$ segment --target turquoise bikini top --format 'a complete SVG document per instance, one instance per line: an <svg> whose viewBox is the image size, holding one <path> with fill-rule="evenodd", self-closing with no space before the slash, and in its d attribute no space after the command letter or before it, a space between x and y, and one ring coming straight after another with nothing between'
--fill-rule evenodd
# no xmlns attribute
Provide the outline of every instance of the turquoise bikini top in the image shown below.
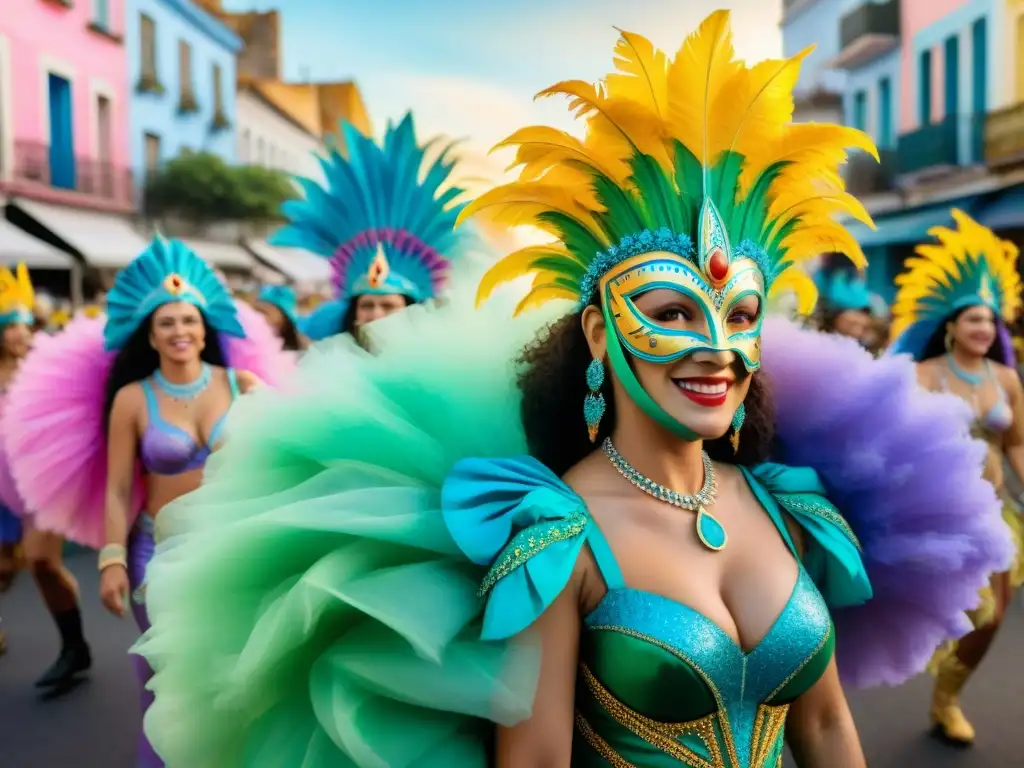
<svg viewBox="0 0 1024 768"><path fill-rule="evenodd" d="M604 537L580 497L538 461L527 457L511 459L471 459L458 462L441 491L444 520L458 547L474 562L489 569L479 589L486 598L482 635L484 640L509 638L530 626L567 584L583 543L588 544L608 588L597 608L584 618L577 679L573 766L687 766L691 768L758 768L778 765L783 747L783 728L789 704L814 684L831 661L835 639L829 608L859 604L872 596L855 535L831 503L813 470L764 464L742 473L796 558L797 551L783 519L783 510L797 520L806 533L806 545L791 596L763 639L746 652L729 635L700 612L665 597L628 587Z"/></svg>

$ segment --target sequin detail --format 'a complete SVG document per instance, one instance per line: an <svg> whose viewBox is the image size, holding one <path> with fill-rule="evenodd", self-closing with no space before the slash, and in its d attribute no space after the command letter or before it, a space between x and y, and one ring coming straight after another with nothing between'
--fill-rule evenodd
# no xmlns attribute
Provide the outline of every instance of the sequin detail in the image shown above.
<svg viewBox="0 0 1024 768"><path fill-rule="evenodd" d="M586 511L581 507L564 519L534 524L516 534L497 557L494 564L485 576L478 590L478 596L484 596L502 579L524 564L531 558L552 544L571 539L583 533L589 521Z"/></svg>
<svg viewBox="0 0 1024 768"><path fill-rule="evenodd" d="M783 731L790 705L773 706L767 705L759 705L753 732L752 756L751 761L752 768L770 768L767 763ZM781 765L781 754L776 762Z"/></svg>
<svg viewBox="0 0 1024 768"><path fill-rule="evenodd" d="M831 523L840 529L853 543L861 551L861 545L858 538L845 519L832 504L815 494L777 494L776 498L778 502L784 509L792 514L804 514L821 518Z"/></svg>
<svg viewBox="0 0 1024 768"><path fill-rule="evenodd" d="M595 732L588 722L578 711L574 717L576 728L583 737L599 755L605 759L614 768L639 768L615 752L609 744Z"/></svg>
<svg viewBox="0 0 1024 768"><path fill-rule="evenodd" d="M579 673L597 702L615 721L652 746L694 768L724 768L715 730L715 714L692 721L673 723L660 722L644 716L622 703L603 686L585 664L580 664ZM711 758L707 760L678 741L681 737L692 734L701 739Z"/></svg>

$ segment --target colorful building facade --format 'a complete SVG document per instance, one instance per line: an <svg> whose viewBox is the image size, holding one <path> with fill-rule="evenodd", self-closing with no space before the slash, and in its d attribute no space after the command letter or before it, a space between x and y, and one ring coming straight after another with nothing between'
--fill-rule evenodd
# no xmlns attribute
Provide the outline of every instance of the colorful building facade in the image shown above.
<svg viewBox="0 0 1024 768"><path fill-rule="evenodd" d="M837 122L842 120L843 104L842 100L846 82L845 72L832 66L832 62L840 50L839 20L845 0L783 0L783 15L780 23L784 55L790 57L812 45L814 49L803 63L799 80L794 92L795 108L794 119L811 122Z"/></svg>
<svg viewBox="0 0 1024 768"><path fill-rule="evenodd" d="M5 1L0 17L0 192L64 205L112 210L129 210L133 200L127 146L128 74L123 42L124 24L124 0L66 3L37 0Z"/></svg>
<svg viewBox="0 0 1024 768"><path fill-rule="evenodd" d="M236 56L242 48L242 40L218 19L191 0L125 0L127 5L125 32L127 65L131 88L129 135L132 165L141 187L148 171L185 151L212 153L233 164L236 159L236 144L234 132L236 89Z"/></svg>

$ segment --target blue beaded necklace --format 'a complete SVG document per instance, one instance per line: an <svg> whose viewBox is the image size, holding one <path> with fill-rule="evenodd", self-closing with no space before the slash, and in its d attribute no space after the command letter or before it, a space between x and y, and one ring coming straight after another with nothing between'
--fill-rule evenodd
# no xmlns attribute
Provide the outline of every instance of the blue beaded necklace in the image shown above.
<svg viewBox="0 0 1024 768"><path fill-rule="evenodd" d="M951 354L947 353L946 358L947 364L951 372L959 379L973 387L980 385L985 380L986 376L987 370L979 374L975 374L964 370L958 366Z"/></svg>
<svg viewBox="0 0 1024 768"><path fill-rule="evenodd" d="M193 400L207 388L212 380L212 368L209 364L203 362L200 374L194 381L183 384L178 384L168 380L159 369L154 374L154 379L159 387L169 396L173 399L181 401L188 401Z"/></svg>

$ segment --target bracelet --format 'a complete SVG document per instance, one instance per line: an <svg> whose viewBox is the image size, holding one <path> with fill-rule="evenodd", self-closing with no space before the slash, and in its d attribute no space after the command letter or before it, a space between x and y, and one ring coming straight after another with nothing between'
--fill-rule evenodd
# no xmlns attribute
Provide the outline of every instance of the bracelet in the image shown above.
<svg viewBox="0 0 1024 768"><path fill-rule="evenodd" d="M114 565L119 565L127 569L127 550L123 545L117 544L107 544L100 550L98 558L98 570L101 572L107 568Z"/></svg>

